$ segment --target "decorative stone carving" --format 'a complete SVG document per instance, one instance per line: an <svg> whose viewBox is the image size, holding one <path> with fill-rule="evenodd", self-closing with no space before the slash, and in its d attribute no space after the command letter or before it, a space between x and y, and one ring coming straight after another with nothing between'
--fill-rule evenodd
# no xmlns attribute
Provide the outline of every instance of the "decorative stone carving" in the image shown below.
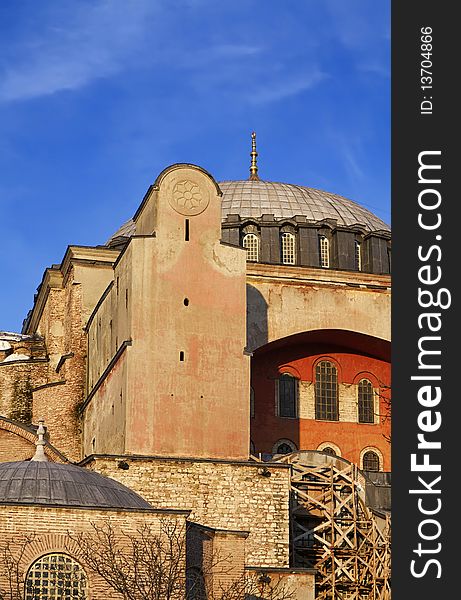
<svg viewBox="0 0 461 600"><path fill-rule="evenodd" d="M201 190L197 183L189 180L176 181L172 187L169 197L170 206L177 212L186 216L193 216L202 213L207 207L209 203L209 196L207 192L203 190Z"/></svg>

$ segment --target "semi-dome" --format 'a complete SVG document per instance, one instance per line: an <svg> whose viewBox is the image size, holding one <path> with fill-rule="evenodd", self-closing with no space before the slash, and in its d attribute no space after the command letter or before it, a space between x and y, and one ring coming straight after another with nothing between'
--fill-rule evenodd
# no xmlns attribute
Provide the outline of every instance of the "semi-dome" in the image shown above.
<svg viewBox="0 0 461 600"><path fill-rule="evenodd" d="M359 225L369 232L379 231L390 232L390 227L370 211L356 202L333 193L292 184L272 182L259 180L243 180L239 181L225 181L219 182L219 186L222 191L222 220L226 221L229 214L237 214L242 219L250 218L258 219L264 214L272 214L276 220L289 219L298 216L304 216L308 222L315 223L320 222L326 219L335 220L338 226L348 227ZM110 239L108 244L120 237L130 237L135 234L135 225L133 220L128 220Z"/></svg>
<svg viewBox="0 0 461 600"><path fill-rule="evenodd" d="M125 486L111 479L94 472L75 465L40 461L0 462L0 504L46 505L51 506L91 508L136 509L152 509L151 505L140 496Z"/></svg>

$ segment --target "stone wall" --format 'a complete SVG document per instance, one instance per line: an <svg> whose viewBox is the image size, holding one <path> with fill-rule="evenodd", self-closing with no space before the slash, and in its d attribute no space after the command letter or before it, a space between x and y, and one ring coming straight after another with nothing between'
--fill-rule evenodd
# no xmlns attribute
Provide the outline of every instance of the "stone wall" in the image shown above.
<svg viewBox="0 0 461 600"><path fill-rule="evenodd" d="M6 332L0 332L0 415L25 424L31 423L32 417L32 392L34 384L46 381L47 361L47 353L44 341L40 336L32 336Z"/></svg>
<svg viewBox="0 0 461 600"><path fill-rule="evenodd" d="M246 544L246 565L284 567L289 565L289 508L290 470L286 466L269 464L204 460L124 457L112 458L95 456L84 460L86 466L119 481L141 495L156 508L177 508L191 511L190 520L212 528L245 531L250 532ZM117 466L121 459L130 467L124 470ZM270 477L260 475L265 466L270 472Z"/></svg>

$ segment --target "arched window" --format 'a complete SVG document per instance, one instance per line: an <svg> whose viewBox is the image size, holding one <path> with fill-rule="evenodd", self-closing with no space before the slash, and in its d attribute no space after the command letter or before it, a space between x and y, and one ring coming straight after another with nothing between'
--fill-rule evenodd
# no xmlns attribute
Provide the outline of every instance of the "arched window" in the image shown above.
<svg viewBox="0 0 461 600"><path fill-rule="evenodd" d="M296 452L297 448L295 444L290 440L286 439L279 439L274 445L272 450L273 454L286 454Z"/></svg>
<svg viewBox="0 0 461 600"><path fill-rule="evenodd" d="M363 470L368 471L379 471L379 457L377 453L370 450L366 452L363 456Z"/></svg>
<svg viewBox="0 0 461 600"><path fill-rule="evenodd" d="M338 392L337 369L333 363L324 360L317 363L315 371L315 418L321 420L328 420L335 421L339 419L338 412Z"/></svg>
<svg viewBox="0 0 461 600"><path fill-rule="evenodd" d="M283 373L278 380L278 417L285 417L296 418L297 414L297 379L288 373Z"/></svg>
<svg viewBox="0 0 461 600"><path fill-rule="evenodd" d="M32 564L27 573L25 584L25 600L60 600L65 598L83 600L87 599L87 578L80 564L68 555L56 553L44 555Z"/></svg>
<svg viewBox="0 0 461 600"><path fill-rule="evenodd" d="M335 456L336 456L336 452L335 451L332 447L328 446L327 446L323 448L322 451L323 452L330 455Z"/></svg>
<svg viewBox="0 0 461 600"><path fill-rule="evenodd" d="M355 243L355 268L358 272L362 270L361 251L361 246L360 242L356 240Z"/></svg>
<svg viewBox="0 0 461 600"><path fill-rule="evenodd" d="M296 260L295 245L295 235L289 232L285 232L281 234L281 260L282 264L294 265Z"/></svg>
<svg viewBox="0 0 461 600"><path fill-rule="evenodd" d="M323 268L329 268L329 240L324 236L320 236L319 239L320 266Z"/></svg>
<svg viewBox="0 0 461 600"><path fill-rule="evenodd" d="M259 238L256 234L252 233L247 233L243 239L243 246L246 250L247 256L247 261L255 262L259 262Z"/></svg>
<svg viewBox="0 0 461 600"><path fill-rule="evenodd" d="M359 381L358 388L358 417L359 423L374 423L374 393L372 383L367 379L363 379Z"/></svg>

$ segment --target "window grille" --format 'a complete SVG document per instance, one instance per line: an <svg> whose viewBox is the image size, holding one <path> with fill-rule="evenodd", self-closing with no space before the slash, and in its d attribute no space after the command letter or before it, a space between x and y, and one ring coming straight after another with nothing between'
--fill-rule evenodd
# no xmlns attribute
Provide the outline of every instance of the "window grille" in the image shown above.
<svg viewBox="0 0 461 600"><path fill-rule="evenodd" d="M357 271L361 271L362 270L361 251L361 246L360 242L356 241L355 242L355 267Z"/></svg>
<svg viewBox="0 0 461 600"><path fill-rule="evenodd" d="M328 361L320 361L316 366L315 397L315 418L321 420L325 420L338 421L338 391L337 370L334 364Z"/></svg>
<svg viewBox="0 0 461 600"><path fill-rule="evenodd" d="M366 451L363 457L363 470L368 471L379 471L379 457L376 452L370 451Z"/></svg>
<svg viewBox="0 0 461 600"><path fill-rule="evenodd" d="M243 242L243 246L246 250L247 254L247 261L255 262L259 262L259 239L257 235L252 233L244 235Z"/></svg>
<svg viewBox="0 0 461 600"><path fill-rule="evenodd" d="M362 379L358 385L358 417L359 423L374 423L374 393L372 383L366 379Z"/></svg>
<svg viewBox="0 0 461 600"><path fill-rule="evenodd" d="M295 418L297 410L296 408L297 400L297 379L289 374L282 374L278 381L278 416Z"/></svg>
<svg viewBox="0 0 461 600"><path fill-rule="evenodd" d="M81 566L68 555L54 553L45 555L33 563L27 574L25 584L25 600L86 600L87 580L86 576Z"/></svg>
<svg viewBox="0 0 461 600"><path fill-rule="evenodd" d="M295 236L291 233L286 232L281 234L281 260L282 264L295 265Z"/></svg>
<svg viewBox="0 0 461 600"><path fill-rule="evenodd" d="M320 250L320 266L323 268L329 268L329 243L328 239L324 236L320 236L319 240Z"/></svg>

